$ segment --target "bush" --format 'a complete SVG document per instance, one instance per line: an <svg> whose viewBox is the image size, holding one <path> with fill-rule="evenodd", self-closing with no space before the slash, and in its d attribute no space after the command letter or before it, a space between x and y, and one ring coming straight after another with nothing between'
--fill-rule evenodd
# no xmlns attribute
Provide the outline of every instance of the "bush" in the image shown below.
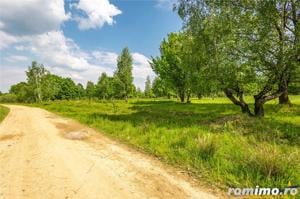
<svg viewBox="0 0 300 199"><path fill-rule="evenodd" d="M4 94L0 96L0 102L3 103L13 103L17 102L17 96L14 94Z"/></svg>

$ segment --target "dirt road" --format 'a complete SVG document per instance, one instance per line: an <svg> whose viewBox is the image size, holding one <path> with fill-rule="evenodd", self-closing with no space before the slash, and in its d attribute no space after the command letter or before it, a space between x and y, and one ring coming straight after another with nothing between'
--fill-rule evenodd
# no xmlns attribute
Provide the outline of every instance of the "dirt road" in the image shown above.
<svg viewBox="0 0 300 199"><path fill-rule="evenodd" d="M119 144L94 131L71 120L59 117L42 109L19 106L8 106L11 112L0 125L0 198L10 199L27 198L34 199L49 198L53 199L62 198L107 199L112 198L129 199L154 198L188 198L211 199L215 197L192 186L188 179L166 167L158 161Z"/></svg>

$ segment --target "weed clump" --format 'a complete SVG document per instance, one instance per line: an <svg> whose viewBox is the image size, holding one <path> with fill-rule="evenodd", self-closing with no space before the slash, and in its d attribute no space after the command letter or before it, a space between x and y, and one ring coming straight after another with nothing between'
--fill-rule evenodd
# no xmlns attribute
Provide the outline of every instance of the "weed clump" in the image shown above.
<svg viewBox="0 0 300 199"><path fill-rule="evenodd" d="M283 152L279 147L276 147L270 144L264 143L266 144L259 144L255 150L250 150L252 151L249 158L248 162L248 166L255 172L257 177L266 179L268 180L281 182L284 184L291 180L299 168L297 165L299 161L299 151L297 150L292 153L288 154Z"/></svg>
<svg viewBox="0 0 300 199"><path fill-rule="evenodd" d="M207 135L198 136L197 141L196 139L197 145L197 147L199 155L202 159L206 160L212 157L213 157L217 150L217 144L216 139L213 138L215 137L210 134L205 134Z"/></svg>

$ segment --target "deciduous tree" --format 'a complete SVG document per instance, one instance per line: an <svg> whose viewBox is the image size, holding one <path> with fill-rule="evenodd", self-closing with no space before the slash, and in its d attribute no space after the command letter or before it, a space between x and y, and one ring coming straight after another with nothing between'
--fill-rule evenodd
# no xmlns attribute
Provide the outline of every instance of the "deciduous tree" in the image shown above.
<svg viewBox="0 0 300 199"><path fill-rule="evenodd" d="M133 91L133 87L132 64L132 57L128 48L127 47L122 50L122 51L118 58L117 65L117 69L114 74L115 88L116 93L117 97L125 98L123 99L127 100L130 95Z"/></svg>

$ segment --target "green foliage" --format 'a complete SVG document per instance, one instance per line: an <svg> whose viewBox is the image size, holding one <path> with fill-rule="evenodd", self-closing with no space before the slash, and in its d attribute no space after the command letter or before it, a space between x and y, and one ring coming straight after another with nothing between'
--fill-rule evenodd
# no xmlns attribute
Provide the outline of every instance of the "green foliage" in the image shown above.
<svg viewBox="0 0 300 199"><path fill-rule="evenodd" d="M34 61L31 65L26 72L27 76L27 82L21 82L11 86L10 91L9 90L10 95L6 95L0 100L10 102L24 102L28 103L46 101L61 99L75 99L82 98L86 95L83 86L80 84L76 85L71 78L65 78L52 74L45 69L43 65L38 63Z"/></svg>
<svg viewBox="0 0 300 199"><path fill-rule="evenodd" d="M150 78L151 77L147 76L145 84L145 88L144 93L145 97L149 97L147 98L153 97L152 87Z"/></svg>
<svg viewBox="0 0 300 199"><path fill-rule="evenodd" d="M31 65L30 67L29 65L27 72L26 70L27 79L27 83L29 88L32 92L34 101L37 102L41 102L43 97L42 86L42 81L45 76L49 73L44 67L42 64L38 64L37 62L33 61Z"/></svg>
<svg viewBox="0 0 300 199"><path fill-rule="evenodd" d="M89 81L88 80L85 91L86 95L87 98L90 99L91 99L96 96L96 88L93 82Z"/></svg>
<svg viewBox="0 0 300 199"><path fill-rule="evenodd" d="M77 86L78 93L78 97L79 99L83 99L85 96L86 95L85 90L82 84L80 83L78 83Z"/></svg>
<svg viewBox="0 0 300 199"><path fill-rule="evenodd" d="M174 96L176 96L176 92L174 92L172 88L168 85L166 81L165 81L159 77L157 77L153 80L152 89L153 93L155 96L156 97L166 97L170 98Z"/></svg>
<svg viewBox="0 0 300 199"><path fill-rule="evenodd" d="M43 65L33 61L31 65L26 72L27 78L27 82L21 82L15 85L12 85L10 91L11 95L6 95L1 98L2 101L9 102L24 102L29 103L55 100L74 99L81 99L86 98L90 99L94 98L105 99L117 98L118 99L123 98L127 99L137 94L133 85L132 68L132 58L128 48L124 48L118 58L118 66L113 77L109 77L103 72L96 85L90 81L87 82L86 89L84 89L83 85L78 82L77 86L71 78L65 78L52 74L45 69Z"/></svg>
<svg viewBox="0 0 300 199"><path fill-rule="evenodd" d="M62 99L62 100L66 99L67 100L74 99L78 98L78 88L76 84L75 84L71 78L62 78L60 84L60 88L57 97L57 99Z"/></svg>
<svg viewBox="0 0 300 199"><path fill-rule="evenodd" d="M21 82L19 83L11 86L9 93L14 94L16 97L16 101L19 102L34 102L35 100L33 92L30 87L26 82ZM11 101L14 102L14 100Z"/></svg>
<svg viewBox="0 0 300 199"><path fill-rule="evenodd" d="M2 94L0 97L0 102L3 103L13 103L18 102L18 98L17 95L8 93L4 93L6 94Z"/></svg>
<svg viewBox="0 0 300 199"><path fill-rule="evenodd" d="M114 80L113 78L106 75L106 73L102 73L100 78L99 78L98 82L96 86L96 94L99 99L109 99L113 97L114 93Z"/></svg>
<svg viewBox="0 0 300 199"><path fill-rule="evenodd" d="M39 106L77 120L113 137L147 152L169 163L187 170L197 176L203 181L215 185L243 187L259 185L269 187L285 187L290 180L292 184L297 184L300 180L299 168L300 164L299 135L300 125L300 96L290 96L294 103L294 107L287 107L279 106L275 100L266 104L267 115L263 118L249 117L239 113L238 107L234 105L226 98L203 98L199 100L192 99L192 104L183 104L170 100L136 100L132 99L127 103L119 100L98 102L78 101L59 101ZM253 100L250 96L245 100Z"/></svg>
<svg viewBox="0 0 300 199"><path fill-rule="evenodd" d="M115 96L120 97L118 98L123 98L127 99L133 92L134 88L133 82L132 71L132 57L130 53L128 48L127 47L122 50L122 51L118 58L117 69L114 74L114 82Z"/></svg>
<svg viewBox="0 0 300 199"><path fill-rule="evenodd" d="M61 98L60 93L61 88L61 84L63 80L62 78L56 75L50 74L46 74L42 79L41 84L42 84L41 88L43 95L42 100L45 101L53 100ZM27 102L25 101L23 100L23 102Z"/></svg>
<svg viewBox="0 0 300 199"><path fill-rule="evenodd" d="M284 93L291 82L295 81L294 75L299 67L299 28L296 10L300 10L300 4L294 1L283 1L279 0L273 1L242 1L238 3L234 1L206 1L198 0L192 1L180 0L177 9L178 13L184 21L185 25L185 30L194 38L192 43L193 49L197 49L193 57L198 64L196 64L200 72L206 74L203 77L209 85L224 91L227 97L235 104L240 106L243 112L251 114L248 106L243 97L244 94L250 94L255 95L255 105L254 114L258 116L264 116L263 104L268 101L276 98Z"/></svg>
<svg viewBox="0 0 300 199"><path fill-rule="evenodd" d="M190 43L190 37L185 33L170 33L167 39L163 40L160 47L160 57L152 58L152 61L151 65L156 74L177 92L178 97L180 98L181 102L188 101L191 95L192 87L194 78L197 73L194 70L193 59L191 59L191 51L189 43Z"/></svg>
<svg viewBox="0 0 300 199"><path fill-rule="evenodd" d="M6 117L9 112L9 109L7 107L1 106L0 107L0 122Z"/></svg>

